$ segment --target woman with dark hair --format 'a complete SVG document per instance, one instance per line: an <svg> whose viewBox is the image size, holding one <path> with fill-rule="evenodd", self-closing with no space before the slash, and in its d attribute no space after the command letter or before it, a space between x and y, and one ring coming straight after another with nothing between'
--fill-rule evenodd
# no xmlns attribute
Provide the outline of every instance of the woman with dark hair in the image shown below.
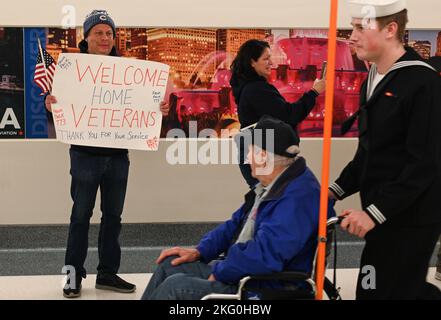
<svg viewBox="0 0 441 320"><path fill-rule="evenodd" d="M267 42L253 39L245 42L240 48L238 53L231 66L232 74L230 82L235 100L238 107L238 114L240 123L242 129L257 122L264 115L268 115L281 120L291 125L295 131L298 124L307 117L316 103L316 97L325 91L325 80L316 80L313 85L312 89L304 94L299 100L293 103L287 102L277 89L266 80L270 77L272 64L270 47ZM239 147L241 172L249 186L252 187L256 184L257 180L252 177L250 166L243 163L243 158L246 151L242 143Z"/></svg>

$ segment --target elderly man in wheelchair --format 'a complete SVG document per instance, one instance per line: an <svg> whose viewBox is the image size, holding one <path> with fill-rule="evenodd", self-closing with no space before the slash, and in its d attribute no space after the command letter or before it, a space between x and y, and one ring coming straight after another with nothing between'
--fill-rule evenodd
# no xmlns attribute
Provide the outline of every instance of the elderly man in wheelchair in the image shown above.
<svg viewBox="0 0 441 320"><path fill-rule="evenodd" d="M211 298L219 299L270 298L276 299L298 297L300 292L307 293L306 298L313 294L313 286L304 281L311 276L317 244L320 186L314 175L306 165L305 159L299 156L299 139L296 133L288 124L265 115L254 127L241 133L241 138L249 142L247 159L251 166L253 176L260 181L245 197L245 203L233 214L231 219L223 223L204 236L196 248L175 248L164 250L156 261L158 265L142 297L143 300L195 300ZM331 204L327 217L336 216Z"/></svg>

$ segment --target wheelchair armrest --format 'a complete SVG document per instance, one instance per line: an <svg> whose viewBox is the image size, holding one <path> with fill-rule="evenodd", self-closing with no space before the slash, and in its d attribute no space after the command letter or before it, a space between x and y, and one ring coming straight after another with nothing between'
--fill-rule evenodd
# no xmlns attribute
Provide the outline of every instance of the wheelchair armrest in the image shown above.
<svg viewBox="0 0 441 320"><path fill-rule="evenodd" d="M290 271L283 271L283 272L261 275L250 276L250 280L278 280L285 281L302 280L306 280L310 278L310 274L302 272Z"/></svg>

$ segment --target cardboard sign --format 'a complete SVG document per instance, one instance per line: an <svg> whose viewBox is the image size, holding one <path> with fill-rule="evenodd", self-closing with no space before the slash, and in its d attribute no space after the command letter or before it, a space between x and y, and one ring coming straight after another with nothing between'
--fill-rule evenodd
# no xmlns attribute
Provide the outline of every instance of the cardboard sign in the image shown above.
<svg viewBox="0 0 441 320"><path fill-rule="evenodd" d="M52 94L57 99L57 103L52 105L52 110L57 138L61 142L70 144L143 150L157 150L160 136L162 117L159 106L164 96L167 84L169 72L169 66L161 63L100 55L63 53L59 58L54 78Z"/></svg>

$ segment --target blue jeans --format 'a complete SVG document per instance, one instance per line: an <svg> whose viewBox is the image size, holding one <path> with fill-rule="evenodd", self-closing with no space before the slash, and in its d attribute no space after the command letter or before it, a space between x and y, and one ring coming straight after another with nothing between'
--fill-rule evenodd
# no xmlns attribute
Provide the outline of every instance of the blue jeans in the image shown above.
<svg viewBox="0 0 441 320"><path fill-rule="evenodd" d="M165 259L161 262L155 271L141 299L144 300L199 300L206 295L212 293L216 293L229 294L237 292L237 286L233 285L228 285L218 281L209 281L207 280L211 273L211 266L201 262L184 263L177 266L172 266L171 261L178 257L173 256Z"/></svg>
<svg viewBox="0 0 441 320"><path fill-rule="evenodd" d="M70 173L72 177L71 188L71 195L73 202L65 260L65 264L75 267L76 275L86 277L86 272L84 265L88 248L88 234L90 222L95 204L98 187L101 193L101 209L102 213L98 243L99 264L97 268L99 273L109 273L116 274L120 265L121 251L119 241L119 236L121 228L121 218L126 193L129 165L128 154L120 154L108 156L92 155L74 150L70 150L71 168Z"/></svg>

